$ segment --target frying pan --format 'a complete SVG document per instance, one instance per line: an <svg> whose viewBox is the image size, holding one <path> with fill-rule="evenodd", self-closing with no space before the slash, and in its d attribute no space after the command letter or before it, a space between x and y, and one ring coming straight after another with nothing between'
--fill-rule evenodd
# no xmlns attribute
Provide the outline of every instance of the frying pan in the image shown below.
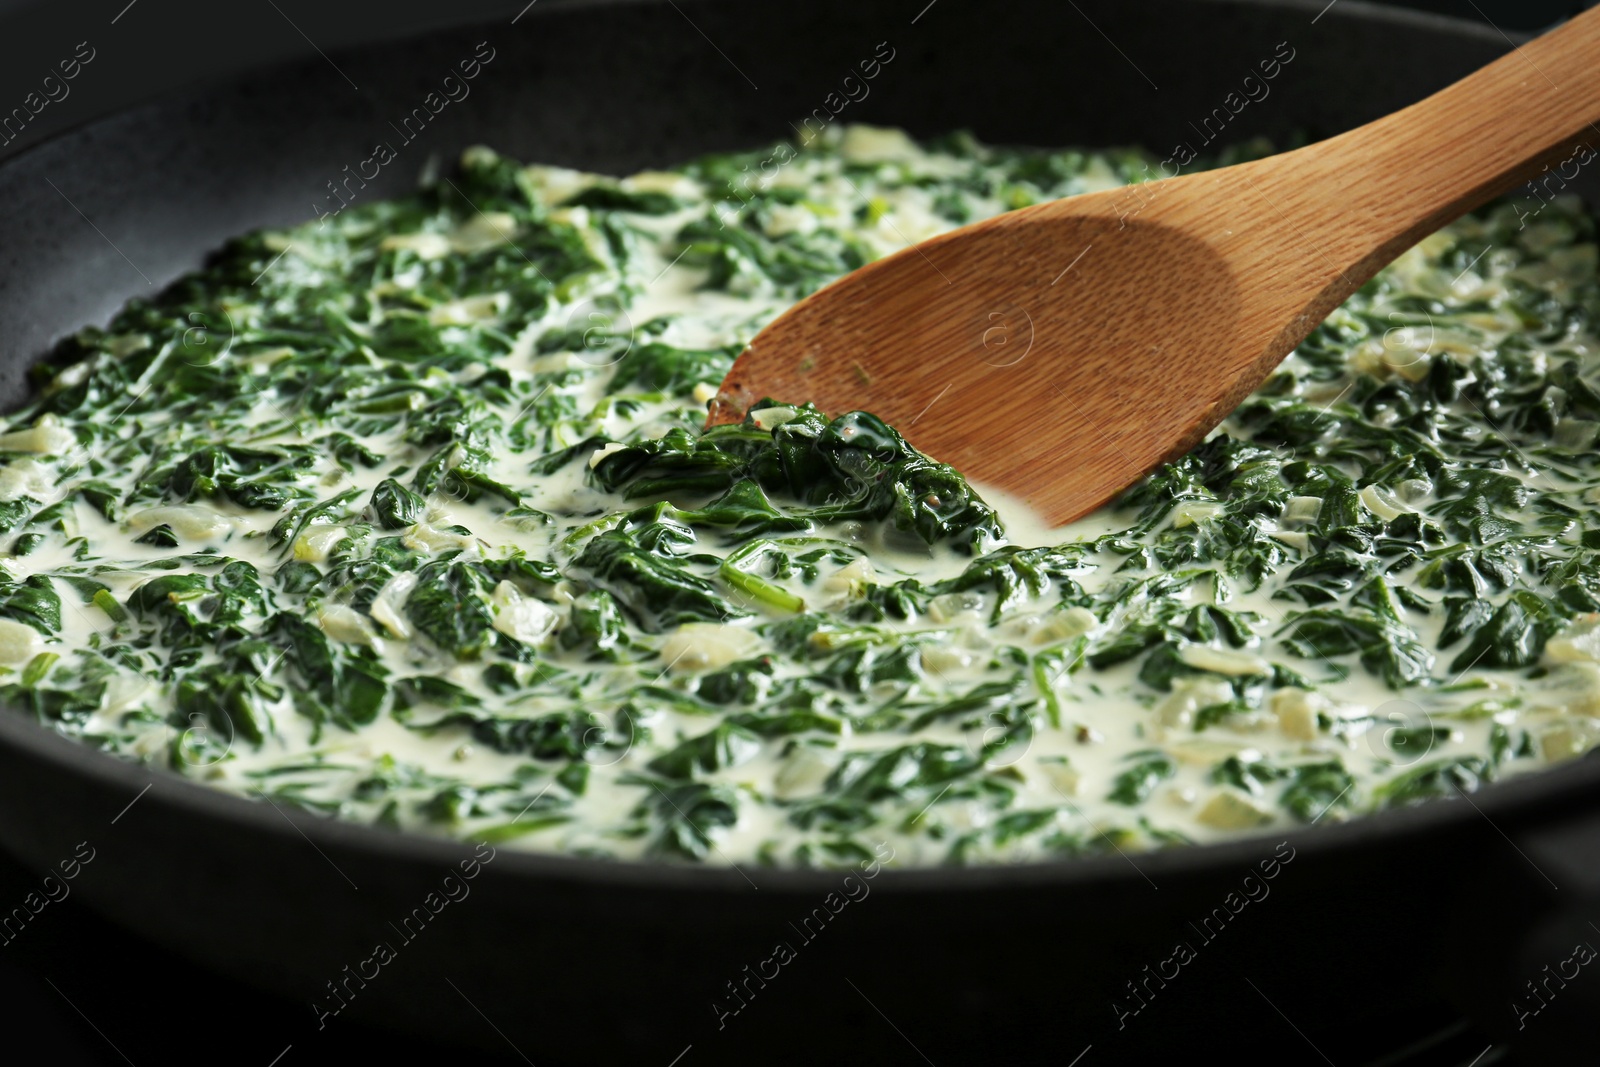
<svg viewBox="0 0 1600 1067"><path fill-rule="evenodd" d="M852 890L839 872L614 863L501 849L474 869L472 845L345 824L232 796L74 744L19 714L0 715L0 841L38 870L54 869L85 841L95 853L73 890L109 918L204 965L306 1003L305 1015L284 1020L284 1041L313 1050L320 1031L356 1018L547 1063L814 1063L822 1058L944 1064L989 1058L1132 1063L1160 1037L1186 1033L1193 1048L1317 1063L1313 1042L1414 989L1443 990L1491 1032L1564 1053L1577 1030L1554 1010L1516 1026L1521 982L1567 957L1600 890L1600 764L1586 759L1453 801L1218 845L1039 864L861 872ZM887 41L895 58L838 120L897 124L924 135L968 127L985 141L1040 144L1197 143L1199 122L1284 42L1294 51L1265 98L1233 116L1219 142L1332 134L1415 100L1497 57L1510 43L1493 29L1359 5L1160 0L1032 5L1019 0L810 0L770 6L724 0L545 0L511 18L286 66L91 123L0 166L0 400L15 406L26 393L25 371L67 333L199 265L208 249L251 227L305 222L337 181L483 41L495 52L468 97L445 108L360 195L398 195L470 143L489 143L518 158L617 173L768 141L828 102L857 63ZM466 864L469 895L432 911L446 877ZM1595 1004L1600 978L1562 990L1563 1005Z"/></svg>

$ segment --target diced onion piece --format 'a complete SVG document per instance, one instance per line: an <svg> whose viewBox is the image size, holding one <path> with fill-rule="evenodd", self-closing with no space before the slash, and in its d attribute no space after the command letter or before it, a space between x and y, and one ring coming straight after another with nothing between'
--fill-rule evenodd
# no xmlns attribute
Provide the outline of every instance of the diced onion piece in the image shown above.
<svg viewBox="0 0 1600 1067"><path fill-rule="evenodd" d="M42 650L44 642L39 633L30 626L7 619L0 619L0 663L12 664L26 663Z"/></svg>
<svg viewBox="0 0 1600 1067"><path fill-rule="evenodd" d="M1030 640L1034 644L1047 644L1076 637L1093 631L1098 625L1098 621L1092 612L1080 607L1072 607L1045 615L1029 614L1011 618L1001 629L1005 633Z"/></svg>
<svg viewBox="0 0 1600 1067"><path fill-rule="evenodd" d="M1309 547L1309 537L1306 533L1298 531L1274 531L1270 536L1276 540L1304 553Z"/></svg>
<svg viewBox="0 0 1600 1067"><path fill-rule="evenodd" d="M141 333L116 335L105 338L103 342L108 352L116 357L121 358L151 346L151 340L148 335ZM64 387L78 384L82 379L87 377L90 370L90 363L86 361L69 368L56 378L56 384Z"/></svg>
<svg viewBox="0 0 1600 1067"><path fill-rule="evenodd" d="M1230 787L1215 792L1201 809L1196 817L1199 822L1218 829L1229 830L1246 829L1263 825L1272 821L1273 816L1271 812L1259 806L1243 793Z"/></svg>
<svg viewBox="0 0 1600 1067"><path fill-rule="evenodd" d="M1600 614L1590 613L1574 619L1559 633L1551 637L1546 644L1543 657L1550 663L1600 662Z"/></svg>
<svg viewBox="0 0 1600 1067"><path fill-rule="evenodd" d="M978 615L984 610L985 604L983 595L970 591L938 595L928 603L927 614L933 621L943 624L958 620L964 616Z"/></svg>
<svg viewBox="0 0 1600 1067"><path fill-rule="evenodd" d="M872 582L876 573L868 557L862 556L843 566L823 581L823 587L826 591L854 595L860 592L864 585Z"/></svg>
<svg viewBox="0 0 1600 1067"><path fill-rule="evenodd" d="M818 228L819 223L817 215L812 211L801 205L788 205L778 204L769 208L767 218L762 229L769 237L778 237L793 233L802 235L811 233Z"/></svg>
<svg viewBox="0 0 1600 1067"><path fill-rule="evenodd" d="M1592 740L1590 731L1582 728L1579 723L1563 723L1541 732L1538 737L1541 756L1548 762L1556 762L1581 755L1591 747Z"/></svg>
<svg viewBox="0 0 1600 1067"><path fill-rule="evenodd" d="M1374 515L1384 522L1389 522L1408 511L1394 495L1384 488L1375 484L1363 487L1358 494L1361 501Z"/></svg>
<svg viewBox="0 0 1600 1067"><path fill-rule="evenodd" d="M845 128L838 147L839 154L845 162L853 164L868 164L912 161L923 153L905 132L897 129L879 127L863 124L852 124Z"/></svg>
<svg viewBox="0 0 1600 1067"><path fill-rule="evenodd" d="M406 530L402 537L402 545L415 551L476 550L477 539L469 534L460 534L433 526L427 523L419 523Z"/></svg>
<svg viewBox="0 0 1600 1067"><path fill-rule="evenodd" d="M311 526L294 541L293 554L295 559L306 562L324 562L337 545L348 535L344 526Z"/></svg>
<svg viewBox="0 0 1600 1067"><path fill-rule="evenodd" d="M553 631L558 620L557 613L540 600L523 596L520 590L509 581L501 581L492 591L490 600L495 610L493 628L524 644L537 644Z"/></svg>
<svg viewBox="0 0 1600 1067"><path fill-rule="evenodd" d="M1428 348L1418 349L1402 342L1385 342L1380 359L1382 367L1395 375L1413 383L1418 382L1427 377L1431 364L1431 357ZM1427 343L1431 344L1438 343L1444 339L1437 335Z"/></svg>
<svg viewBox="0 0 1600 1067"><path fill-rule="evenodd" d="M731 624L690 622L682 625L664 640L660 654L671 670L684 671L715 669L756 654L761 647L762 641L751 629Z"/></svg>
<svg viewBox="0 0 1600 1067"><path fill-rule="evenodd" d="M128 525L137 530L147 530L163 525L167 526L181 539L188 541L207 541L226 536L234 527L234 522L230 518L210 509L196 505L176 505L146 509L128 516Z"/></svg>
<svg viewBox="0 0 1600 1067"><path fill-rule="evenodd" d="M411 638L413 630L403 611L403 606L418 581L417 576L409 571L394 576L382 587L369 610L373 619L393 636L402 640Z"/></svg>
<svg viewBox="0 0 1600 1067"><path fill-rule="evenodd" d="M1297 496L1290 499L1284 509L1282 518L1286 522L1307 522L1315 520L1319 514L1323 503L1321 498L1312 496Z"/></svg>
<svg viewBox="0 0 1600 1067"><path fill-rule="evenodd" d="M523 172L533 186L544 194L546 201L551 204L557 204L592 186L608 180L600 175L559 166L531 165L523 168Z"/></svg>
<svg viewBox="0 0 1600 1067"><path fill-rule="evenodd" d="M25 496L40 497L50 492L55 480L49 469L31 457L18 458L0 469L0 500L11 501Z"/></svg>
<svg viewBox="0 0 1600 1067"><path fill-rule="evenodd" d="M1098 619L1090 609L1079 607L1071 607L1053 613L1046 617L1039 631L1040 639L1046 641L1064 640L1090 633L1101 625Z"/></svg>
<svg viewBox="0 0 1600 1067"><path fill-rule="evenodd" d="M510 242L516 234L518 226L516 218L509 213L497 212L477 212L474 216L453 230L449 237L450 248L456 252L469 254L488 250Z"/></svg>
<svg viewBox="0 0 1600 1067"><path fill-rule="evenodd" d="M1081 782L1081 774L1063 758L1042 757L1038 762L1039 767L1049 784L1066 796L1076 796Z"/></svg>
<svg viewBox="0 0 1600 1067"><path fill-rule="evenodd" d="M813 746L799 745L779 765L774 776L774 794L781 799L792 799L798 796L817 793L833 770L833 764Z"/></svg>
<svg viewBox="0 0 1600 1067"><path fill-rule="evenodd" d="M27 452L51 455L61 454L72 448L77 442L76 435L62 424L54 415L44 414L39 417L32 426L26 429L0 434L0 451L15 452Z"/></svg>
<svg viewBox="0 0 1600 1067"><path fill-rule="evenodd" d="M1530 696L1537 707L1556 708L1568 714L1600 717L1600 664L1586 661L1575 661L1559 664L1537 683L1537 688Z"/></svg>
<svg viewBox="0 0 1600 1067"><path fill-rule="evenodd" d="M370 646L374 644L376 636L366 616L346 605L331 605L323 607L318 615L318 624L329 637L344 643Z"/></svg>
<svg viewBox="0 0 1600 1067"><path fill-rule="evenodd" d="M100 710L101 714L115 714L133 707L154 689L148 679L137 675L125 673L114 675L108 680L102 699Z"/></svg>
<svg viewBox="0 0 1600 1067"><path fill-rule="evenodd" d="M1309 741L1317 739L1319 729L1318 712L1326 706L1327 700L1320 694L1296 687L1290 687L1273 692L1269 706L1277 718L1280 731L1291 740Z"/></svg>
<svg viewBox="0 0 1600 1067"><path fill-rule="evenodd" d="M580 206L558 209L550 213L549 218L550 222L568 225L579 231L579 236L592 251L596 251L596 236L589 230L590 222L590 211L585 207ZM603 241L603 236L598 239Z"/></svg>
<svg viewBox="0 0 1600 1067"><path fill-rule="evenodd" d="M1195 766L1214 767L1217 763L1237 755L1243 761L1250 755L1259 755L1251 750L1243 749L1240 744L1201 738L1195 738L1175 743L1169 747L1168 751L1181 762Z"/></svg>
<svg viewBox="0 0 1600 1067"><path fill-rule="evenodd" d="M1225 649L1204 645L1188 645L1179 650L1179 658L1188 665L1203 670L1231 676L1263 676L1271 673L1271 664L1259 655L1241 650Z"/></svg>
<svg viewBox="0 0 1600 1067"><path fill-rule="evenodd" d="M1224 513L1225 507L1220 503L1201 501L1192 501L1179 504L1172 509L1172 523L1175 528L1181 528L1211 520Z"/></svg>
<svg viewBox="0 0 1600 1067"><path fill-rule="evenodd" d="M426 260L438 259L450 254L452 248L450 239L441 233L420 233L394 234L384 237L380 243L380 251L409 251Z"/></svg>
<svg viewBox="0 0 1600 1067"><path fill-rule="evenodd" d="M1173 691L1155 708L1156 721L1164 727L1179 727L1189 725L1192 721L1194 713L1203 708L1228 702L1233 699L1234 693L1230 684L1214 677L1197 677L1174 681Z"/></svg>
<svg viewBox="0 0 1600 1067"><path fill-rule="evenodd" d="M510 306L509 294L498 292L480 294L438 304L428 310L427 316L429 323L436 326L464 326L496 319Z"/></svg>
<svg viewBox="0 0 1600 1067"><path fill-rule="evenodd" d="M972 653L949 646L925 646L920 652L920 661L923 667L938 676L946 671L955 671L969 668L975 660Z"/></svg>
<svg viewBox="0 0 1600 1067"><path fill-rule="evenodd" d="M621 180L618 184L624 190L635 193L659 193L683 199L700 199L703 195L703 189L699 182L684 174L667 171L642 171Z"/></svg>
<svg viewBox="0 0 1600 1067"><path fill-rule="evenodd" d="M749 415L759 429L769 432L778 426L794 419L798 413L795 408L786 406L777 406L752 410Z"/></svg>

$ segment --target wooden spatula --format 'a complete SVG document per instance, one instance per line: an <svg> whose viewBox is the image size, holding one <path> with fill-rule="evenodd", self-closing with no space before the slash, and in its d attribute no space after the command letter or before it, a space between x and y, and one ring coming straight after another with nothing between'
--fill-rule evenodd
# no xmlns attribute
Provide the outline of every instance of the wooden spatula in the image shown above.
<svg viewBox="0 0 1600 1067"><path fill-rule="evenodd" d="M723 381L707 425L738 420L761 397L813 402L826 413L871 410L899 428L918 448L980 480L1019 495L1052 524L1065 523L1103 505L1153 467L1194 447L1345 297L1422 237L1531 176L1552 193L1594 159L1600 138L1600 12L1595 8L1416 105L1324 142L1242 165L1035 205L941 235L864 267L802 301L760 332Z"/></svg>

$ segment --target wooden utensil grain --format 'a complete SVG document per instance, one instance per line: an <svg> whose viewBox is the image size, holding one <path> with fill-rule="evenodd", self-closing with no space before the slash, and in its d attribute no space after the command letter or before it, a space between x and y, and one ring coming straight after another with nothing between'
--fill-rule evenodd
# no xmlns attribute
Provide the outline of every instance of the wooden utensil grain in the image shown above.
<svg viewBox="0 0 1600 1067"><path fill-rule="evenodd" d="M1011 491L1053 524L1066 523L1107 502L1150 469L1191 449L1347 296L1420 238L1532 176L1550 196L1595 156L1600 116L1600 10L1595 8L1415 105L1326 141L1259 161L1036 205L938 236L864 267L802 301L763 330L735 363L712 403L708 425L737 420L761 397L813 402L831 415L860 408L885 417L921 449L978 480Z"/></svg>

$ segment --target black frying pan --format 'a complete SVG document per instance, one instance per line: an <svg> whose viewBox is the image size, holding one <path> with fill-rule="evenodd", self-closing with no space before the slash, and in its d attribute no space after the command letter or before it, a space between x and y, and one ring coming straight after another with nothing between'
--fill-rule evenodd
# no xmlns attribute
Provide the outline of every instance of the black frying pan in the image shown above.
<svg viewBox="0 0 1600 1067"><path fill-rule="evenodd" d="M842 907L840 873L683 868L598 862L502 850L470 881L470 896L400 928L474 849L276 810L97 754L7 714L0 717L0 839L42 872L89 842L96 857L73 884L80 897L115 920L206 965L307 1003L284 1040L314 1050L317 1030L358 1018L504 1051L506 1040L538 1063L681 1063L958 1062L1027 1056L1062 1063L1136 1062L1141 1048L1181 1027L1194 1049L1318 1063L1301 1035L1329 1034L1415 988L1445 989L1495 1034L1516 1031L1511 978L1533 977L1590 938L1582 906L1600 896L1600 765L1591 760L1490 788L1469 802L1438 803L1346 825L1167 853L998 868L882 871ZM731 0L543 0L520 17L300 64L91 124L0 165L0 400L20 400L27 368L65 334L191 268L230 234L307 219L327 190L483 40L496 52L466 100L449 105L361 195L395 195L411 187L426 161L483 141L519 158L617 172L765 142L826 101L856 64L887 40L896 58L840 119L898 124L927 135L965 126L992 142L1174 145L1284 41L1295 53L1263 99L1232 118L1221 141L1337 132L1410 102L1488 62L1508 46L1494 30L1341 2L1285 3L1080 0L1047 6L1012 0L811 0L770 7ZM1518 1036L1560 1050L1570 1034L1553 1012ZM1276 859L1268 895L1235 908L1246 877ZM1600 1001L1600 978L1562 992L1566 1004ZM372 965L380 941L395 957ZM1178 941L1194 958L1173 964Z"/></svg>

